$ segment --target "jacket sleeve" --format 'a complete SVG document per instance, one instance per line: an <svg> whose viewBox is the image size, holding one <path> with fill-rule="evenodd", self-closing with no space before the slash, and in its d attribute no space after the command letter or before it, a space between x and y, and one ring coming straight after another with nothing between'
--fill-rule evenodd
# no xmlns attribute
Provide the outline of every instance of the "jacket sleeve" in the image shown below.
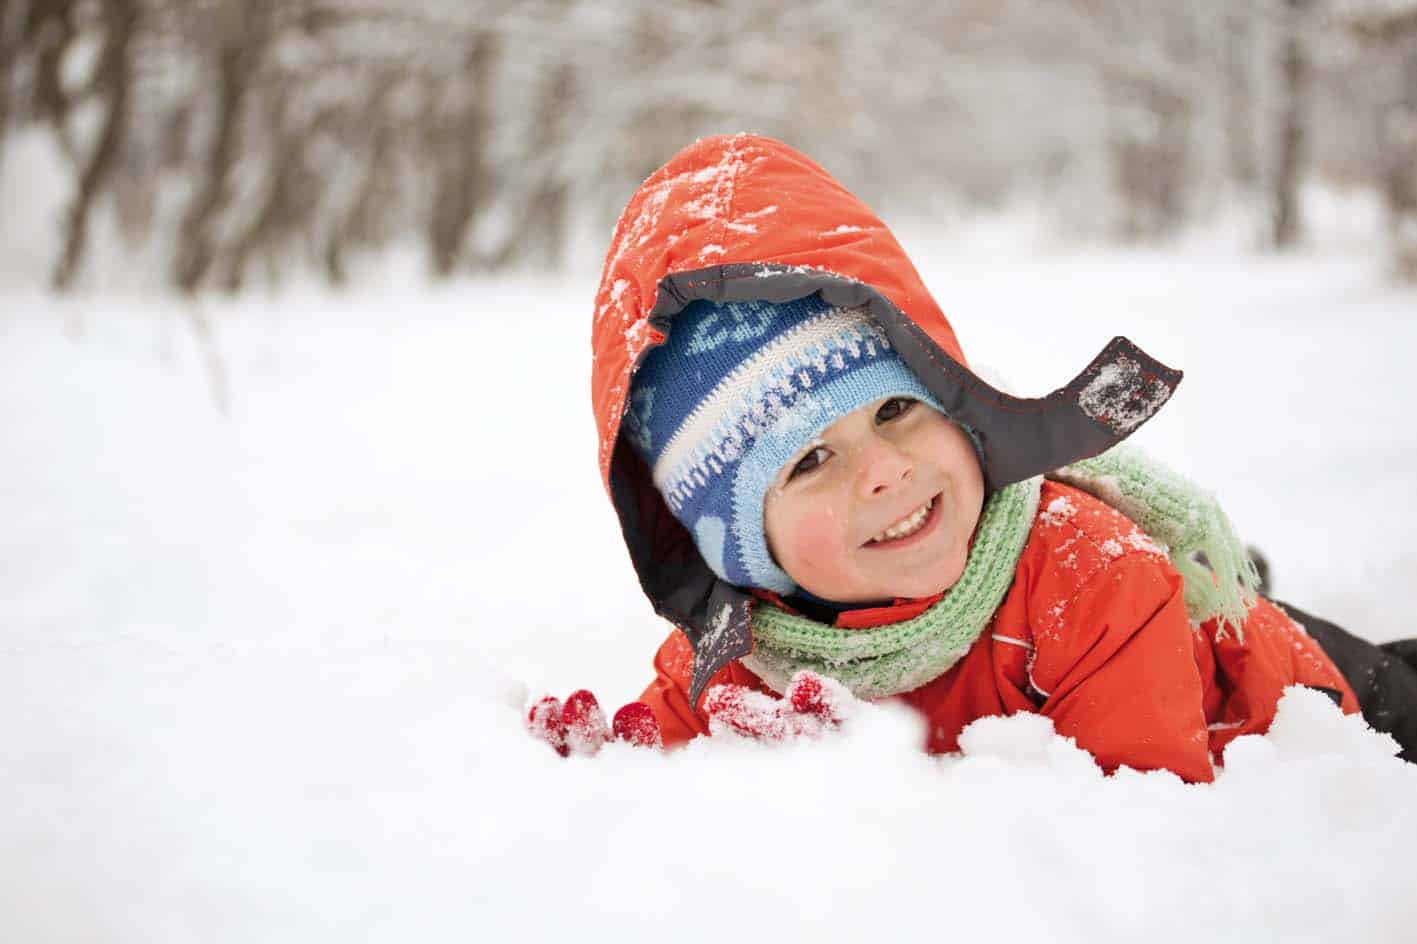
<svg viewBox="0 0 1417 944"><path fill-rule="evenodd" d="M1210 782L1213 777L1203 699L1204 685L1195 657L1191 626L1184 606L1182 578L1163 559L1137 551L1113 560L1094 574L1068 600L1038 600L1031 613L1036 651L1029 682L1044 700L1039 711L1053 720L1056 730L1090 752L1108 773L1123 765L1138 769L1169 769L1189 782Z"/></svg>
<svg viewBox="0 0 1417 944"><path fill-rule="evenodd" d="M675 629L660 647L654 658L655 677L638 699L650 706L660 727L665 748L682 744L697 736L708 734L708 716L689 702L693 662L692 646L682 631ZM739 684L766 691L758 677L735 660L713 675L705 686L704 691L721 684Z"/></svg>

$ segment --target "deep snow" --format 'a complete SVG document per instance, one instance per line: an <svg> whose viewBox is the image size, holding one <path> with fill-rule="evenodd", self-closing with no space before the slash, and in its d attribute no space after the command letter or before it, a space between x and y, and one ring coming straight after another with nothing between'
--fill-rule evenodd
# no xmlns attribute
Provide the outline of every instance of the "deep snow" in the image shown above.
<svg viewBox="0 0 1417 944"><path fill-rule="evenodd" d="M718 738L665 757L613 746L594 759L560 760L519 728L526 695L592 686L610 709L638 693L663 630L639 595L597 476L588 394L591 276L554 282L508 279L432 290L390 287L339 295L305 291L201 303L213 340L203 348L190 310L169 299L0 296L0 842L0 941L188 941L737 939L934 939L984 933L992 940L1408 940L1415 920L1416 772L1320 698L1292 696L1271 736L1238 741L1216 786L1188 788L1168 774L1102 776L1036 718L985 721L969 732L964 760L919 755L912 721L886 709L864 710L844 735L780 750ZM1188 374L1175 399L1134 441L1216 490L1244 535L1270 555L1279 595L1377 640L1417 634L1417 508L1412 499L1417 294L1385 285L1377 261L1338 251L1274 260L1201 247L1169 252L967 252L926 241L908 244L974 360L1029 394L1064 383L1118 332Z"/></svg>

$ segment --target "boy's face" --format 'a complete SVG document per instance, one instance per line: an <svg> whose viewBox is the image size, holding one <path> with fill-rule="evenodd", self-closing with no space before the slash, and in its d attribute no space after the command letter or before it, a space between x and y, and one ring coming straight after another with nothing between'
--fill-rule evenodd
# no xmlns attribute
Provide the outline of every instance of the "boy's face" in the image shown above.
<svg viewBox="0 0 1417 944"><path fill-rule="evenodd" d="M779 472L764 501L766 539L777 562L800 587L817 596L844 604L930 596L952 586L962 573L983 502L983 476L969 435L937 411L913 399L896 397L872 403L840 418Z"/></svg>

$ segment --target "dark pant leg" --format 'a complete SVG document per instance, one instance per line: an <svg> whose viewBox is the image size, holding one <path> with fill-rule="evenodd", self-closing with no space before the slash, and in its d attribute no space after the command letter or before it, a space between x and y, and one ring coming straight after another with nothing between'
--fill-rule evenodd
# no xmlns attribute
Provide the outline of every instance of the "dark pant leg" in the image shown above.
<svg viewBox="0 0 1417 944"><path fill-rule="evenodd" d="M1402 746L1401 758L1417 764L1417 639L1396 641L1378 646L1359 638L1330 622L1313 616L1287 603L1281 603L1282 608L1309 633L1334 662L1357 696L1363 717L1372 728L1390 734Z"/></svg>
<svg viewBox="0 0 1417 944"><path fill-rule="evenodd" d="M1398 657L1417 670L1417 639L1406 639L1379 644L1379 648L1388 653Z"/></svg>

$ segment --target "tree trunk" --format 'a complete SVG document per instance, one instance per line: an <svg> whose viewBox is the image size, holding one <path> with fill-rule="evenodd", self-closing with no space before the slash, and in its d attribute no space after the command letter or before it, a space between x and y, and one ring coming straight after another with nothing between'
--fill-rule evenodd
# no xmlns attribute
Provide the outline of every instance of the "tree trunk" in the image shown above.
<svg viewBox="0 0 1417 944"><path fill-rule="evenodd" d="M1255 35L1250 12L1243 9L1230 9L1225 16L1226 32L1225 41L1225 116L1224 125L1228 168L1231 179L1246 189L1256 188L1260 176L1255 144L1253 90L1249 65L1255 53Z"/></svg>
<svg viewBox="0 0 1417 944"><path fill-rule="evenodd" d="M74 0L32 0L21 28L21 42L34 50L29 107L35 118L49 121L65 140L64 125L70 104L61 79L61 65L65 53L75 36L73 17Z"/></svg>
<svg viewBox="0 0 1417 944"><path fill-rule="evenodd" d="M1396 273L1405 280L1417 282L1417 36L1407 38L1407 48L1400 65L1401 85L1402 92L1399 101L1389 110L1383 123L1382 136L1385 154L1385 173L1384 188L1389 218L1392 253Z"/></svg>
<svg viewBox="0 0 1417 944"><path fill-rule="evenodd" d="M202 281L215 260L217 250L212 232L213 220L228 201L228 179L238 157L240 123L252 76L258 69L269 39L265 11L265 1L244 4L224 27L217 50L215 131L208 152L203 180L192 196L180 225L172 281L185 292L193 292Z"/></svg>
<svg viewBox="0 0 1417 944"><path fill-rule="evenodd" d="M21 0L0 0L0 161L3 161L3 148L11 110L11 76L18 50L17 34Z"/></svg>
<svg viewBox="0 0 1417 944"><path fill-rule="evenodd" d="M428 233L434 274L442 278L450 275L461 261L467 234L477 214L484 206L491 189L491 174L485 155L491 132L491 80L494 73L493 62L498 53L497 42L490 32L480 32L468 52L463 80L468 99L449 123L437 117L433 145L435 168L435 181Z"/></svg>
<svg viewBox="0 0 1417 944"><path fill-rule="evenodd" d="M1119 237L1128 241L1158 239L1176 230L1185 220L1189 164L1190 104L1183 97L1149 81L1113 78L1111 92L1117 102L1111 109L1110 145L1115 188L1121 211L1114 227Z"/></svg>
<svg viewBox="0 0 1417 944"><path fill-rule="evenodd" d="M569 196L568 187L560 172L557 156L566 154L571 144L565 140L565 110L574 91L574 72L570 65L563 64L554 71L538 104L538 114L530 152L543 163L543 172L533 186L520 232L512 234L511 239L523 243L527 250L539 245L543 263L550 268L559 268L563 261L568 218L567 207Z"/></svg>
<svg viewBox="0 0 1417 944"><path fill-rule="evenodd" d="M1277 249L1287 249L1296 244L1300 238L1302 225L1298 190L1305 157L1307 123L1308 65L1303 42L1303 26L1311 0L1285 0L1286 28L1281 67L1283 109L1280 122L1276 171L1272 196L1272 245Z"/></svg>
<svg viewBox="0 0 1417 944"><path fill-rule="evenodd" d="M78 189L65 219L63 251L52 277L53 286L61 291L70 288L76 276L87 242L88 225L95 199L112 173L129 120L132 82L132 63L130 53L139 18L138 0L103 0L105 41L91 86L100 92L107 103L103 124L88 157L81 169Z"/></svg>
<svg viewBox="0 0 1417 944"><path fill-rule="evenodd" d="M389 100L398 85L398 75L390 74L383 77L375 84L363 109L363 120L369 129L369 138L364 154L364 165L357 189L344 211L331 220L324 238L324 265L327 277L333 284L342 284L347 278L347 254L350 247L376 243L383 233L386 215L389 211L386 198L396 172L393 165L395 146L394 116L389 113Z"/></svg>

